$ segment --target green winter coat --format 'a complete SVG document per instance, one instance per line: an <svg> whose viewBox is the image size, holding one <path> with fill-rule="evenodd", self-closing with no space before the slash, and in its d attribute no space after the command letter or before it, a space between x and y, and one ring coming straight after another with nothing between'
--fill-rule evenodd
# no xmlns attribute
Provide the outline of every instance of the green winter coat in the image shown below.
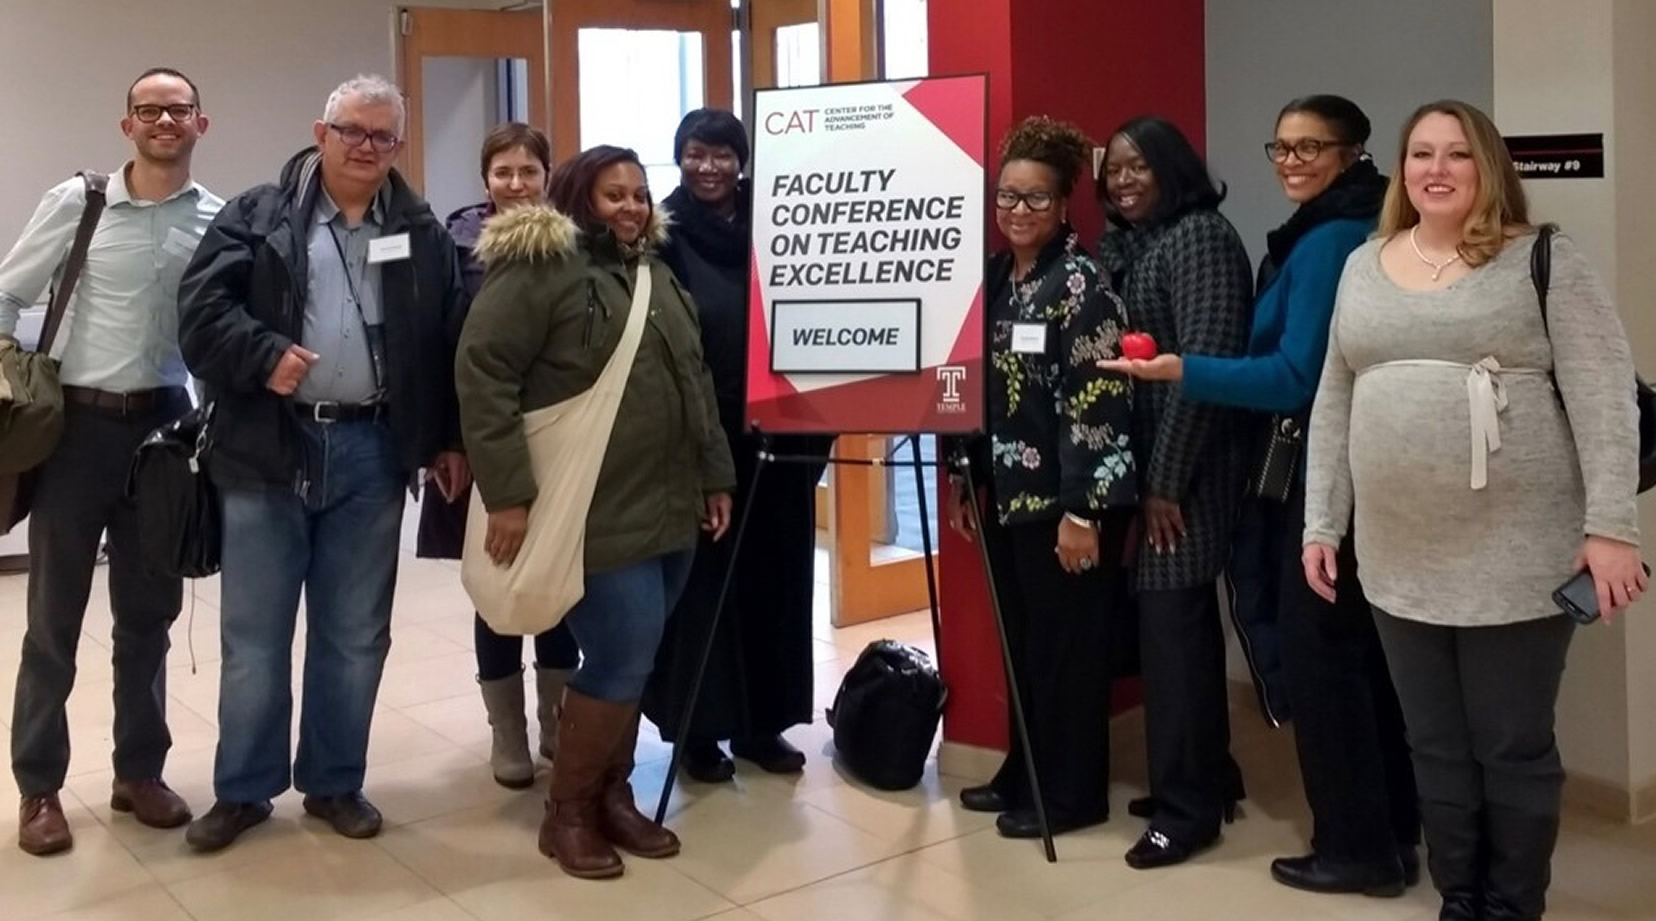
<svg viewBox="0 0 1656 921"><path fill-rule="evenodd" d="M531 504L537 493L522 424L523 414L565 400L591 388L618 344L631 309L634 267L610 235L585 236L570 218L546 206L524 206L501 213L488 221L475 252L487 272L465 322L455 366L462 432L483 506L491 511ZM708 495L733 491L736 481L731 456L718 420L712 379L703 359L698 316L691 299L665 264L650 258L652 285L649 315L609 441L586 524L586 568L589 573L610 570L696 545ZM665 218L657 212L647 233L652 247L665 240Z"/></svg>

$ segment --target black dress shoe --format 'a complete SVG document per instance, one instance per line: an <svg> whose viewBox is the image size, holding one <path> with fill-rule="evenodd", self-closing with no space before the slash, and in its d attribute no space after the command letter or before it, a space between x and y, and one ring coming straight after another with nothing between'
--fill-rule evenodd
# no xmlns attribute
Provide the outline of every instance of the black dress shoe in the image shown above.
<svg viewBox="0 0 1656 921"><path fill-rule="evenodd" d="M702 783L723 783L731 781L734 776L735 768L733 763L720 748L717 742L709 740L682 743L683 750L682 764L687 774L693 779Z"/></svg>
<svg viewBox="0 0 1656 921"><path fill-rule="evenodd" d="M1322 894L1360 894L1378 898L1394 898L1405 894L1404 872L1399 861L1392 861L1389 866L1335 861L1312 854L1300 857L1280 858L1271 863L1271 874L1276 881L1291 888Z"/></svg>
<svg viewBox="0 0 1656 921"><path fill-rule="evenodd" d="M229 846L244 832L267 820L274 809L269 800L251 803L216 802L207 813L190 824L185 833L186 844L197 852L207 853L221 850Z"/></svg>
<svg viewBox="0 0 1656 921"><path fill-rule="evenodd" d="M767 773L778 774L794 774L803 771L806 761L805 755L779 735L773 735L740 740L731 740L731 751L733 755L756 764Z"/></svg>
<svg viewBox="0 0 1656 921"><path fill-rule="evenodd" d="M380 813L359 791L344 795L331 797L305 796L302 802L305 813L327 822L341 836L354 839L364 839L376 836L384 823Z"/></svg>
<svg viewBox="0 0 1656 921"><path fill-rule="evenodd" d="M1127 807L1129 815L1143 819L1150 819L1154 817L1158 806L1157 802L1153 796L1145 796L1130 800ZM1233 824L1238 813L1239 805L1238 800L1231 800L1226 803L1223 812L1223 819L1225 824Z"/></svg>
<svg viewBox="0 0 1656 921"><path fill-rule="evenodd" d="M997 818L996 827L999 836L1010 839L1033 839L1042 837L1036 812L1032 809L1018 809L1004 813ZM1092 818L1061 812L1049 812L1047 817L1051 832L1054 836L1106 823L1108 819L1108 813Z"/></svg>
<svg viewBox="0 0 1656 921"><path fill-rule="evenodd" d="M962 807L968 811L990 813L1002 813L1010 810L1010 804L991 783L962 789L959 796Z"/></svg>
<svg viewBox="0 0 1656 921"><path fill-rule="evenodd" d="M1145 870L1170 866L1185 862L1198 852L1213 844L1215 839L1193 847L1173 839L1152 827L1146 831L1125 856L1126 863L1134 869Z"/></svg>

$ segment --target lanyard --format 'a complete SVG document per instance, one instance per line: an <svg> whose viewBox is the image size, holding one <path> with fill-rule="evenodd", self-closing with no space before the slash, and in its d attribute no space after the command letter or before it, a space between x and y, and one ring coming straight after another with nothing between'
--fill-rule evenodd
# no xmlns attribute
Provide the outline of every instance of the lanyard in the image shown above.
<svg viewBox="0 0 1656 921"><path fill-rule="evenodd" d="M377 400L385 395L385 356L383 330L383 324L370 324L365 315L353 265L347 255L333 222L329 220L327 228L345 274L348 290L368 344Z"/></svg>

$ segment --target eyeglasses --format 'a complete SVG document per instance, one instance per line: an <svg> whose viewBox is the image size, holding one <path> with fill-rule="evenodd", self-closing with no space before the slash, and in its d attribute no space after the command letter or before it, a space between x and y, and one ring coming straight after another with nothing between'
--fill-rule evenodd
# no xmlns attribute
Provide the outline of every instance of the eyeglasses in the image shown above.
<svg viewBox="0 0 1656 921"><path fill-rule="evenodd" d="M1263 146L1268 157L1273 163L1285 163L1291 153L1302 163L1312 163L1326 150L1350 146L1344 142L1306 138L1290 143L1279 141L1268 142Z"/></svg>
<svg viewBox="0 0 1656 921"><path fill-rule="evenodd" d="M336 133L348 147L357 147L368 141L376 152L385 153L395 150L400 143L400 138L395 134L385 131L369 131L359 126L330 123L326 126Z"/></svg>
<svg viewBox="0 0 1656 921"><path fill-rule="evenodd" d="M146 104L132 106L131 114L143 123L154 123L160 120L163 114L169 115L172 121L181 123L191 118L197 112L197 106L193 104L174 104L168 105Z"/></svg>
<svg viewBox="0 0 1656 921"><path fill-rule="evenodd" d="M1025 205L1030 212L1044 212L1051 209L1055 199L1052 193L1041 191L1022 193L1007 189L997 189L995 196L995 202L998 209L1008 211L1015 210L1020 203Z"/></svg>

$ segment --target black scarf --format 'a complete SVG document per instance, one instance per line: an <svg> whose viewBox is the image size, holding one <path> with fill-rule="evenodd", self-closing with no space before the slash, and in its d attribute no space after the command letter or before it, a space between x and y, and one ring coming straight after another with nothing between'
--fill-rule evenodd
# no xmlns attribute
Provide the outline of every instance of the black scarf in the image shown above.
<svg viewBox="0 0 1656 921"><path fill-rule="evenodd" d="M728 219L716 213L682 186L676 189L664 200L663 205L673 216L675 238L691 247L710 263L722 268L736 268L745 271L749 258L749 185L745 179L737 184L734 219Z"/></svg>
<svg viewBox="0 0 1656 921"><path fill-rule="evenodd" d="M1358 160L1340 174L1329 187L1315 198L1301 205L1285 223L1267 235L1267 253L1260 265L1256 290L1262 292L1274 278L1297 242L1316 227L1333 220L1358 218L1371 219L1380 213L1388 181L1366 157Z"/></svg>

